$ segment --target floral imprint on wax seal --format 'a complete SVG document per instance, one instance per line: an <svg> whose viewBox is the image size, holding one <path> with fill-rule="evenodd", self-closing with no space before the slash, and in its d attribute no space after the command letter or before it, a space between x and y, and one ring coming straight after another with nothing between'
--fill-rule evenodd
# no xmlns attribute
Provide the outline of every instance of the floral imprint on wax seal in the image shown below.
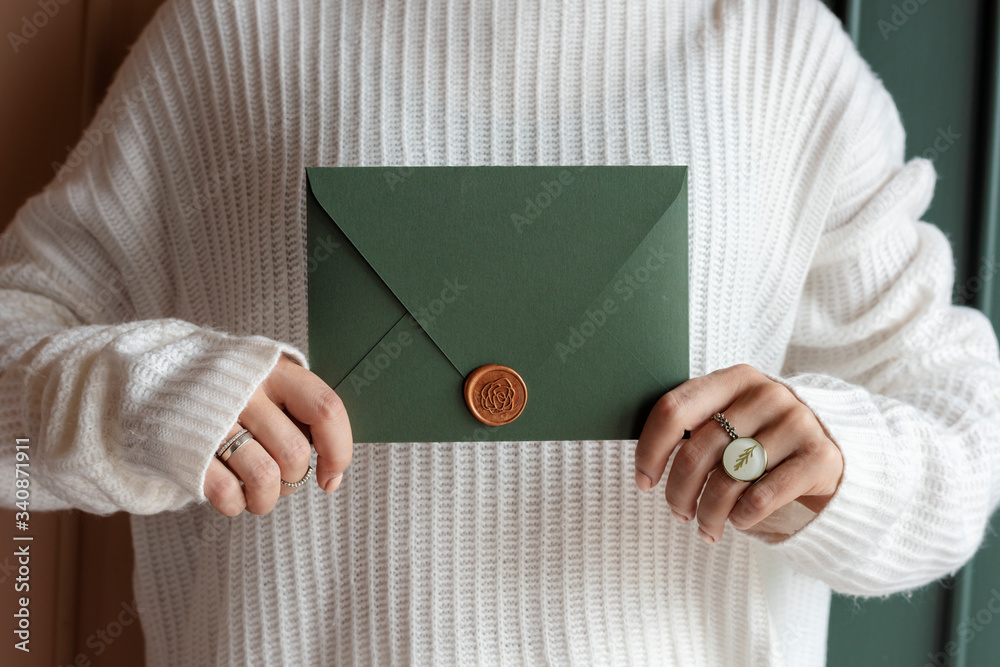
<svg viewBox="0 0 1000 667"><path fill-rule="evenodd" d="M480 404L483 409L491 414L495 414L512 410L516 394L516 390L508 378L504 377L496 380L484 386L480 392Z"/></svg>
<svg viewBox="0 0 1000 667"><path fill-rule="evenodd" d="M520 415L526 405L526 387L520 376L511 368L495 364L478 367L469 375L465 384L465 399L470 412L480 421L488 425L495 426L509 423Z"/></svg>

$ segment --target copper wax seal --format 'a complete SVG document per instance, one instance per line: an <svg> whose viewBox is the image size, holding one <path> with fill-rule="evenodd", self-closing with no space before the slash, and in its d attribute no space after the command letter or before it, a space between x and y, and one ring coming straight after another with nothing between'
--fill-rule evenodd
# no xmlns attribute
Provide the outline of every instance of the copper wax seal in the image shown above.
<svg viewBox="0 0 1000 667"><path fill-rule="evenodd" d="M472 414L480 421L488 425L495 426L510 423L520 415L526 405L526 387L521 377L512 369L502 365L491 364L479 367L470 373L465 382L464 392L467 405Z"/></svg>

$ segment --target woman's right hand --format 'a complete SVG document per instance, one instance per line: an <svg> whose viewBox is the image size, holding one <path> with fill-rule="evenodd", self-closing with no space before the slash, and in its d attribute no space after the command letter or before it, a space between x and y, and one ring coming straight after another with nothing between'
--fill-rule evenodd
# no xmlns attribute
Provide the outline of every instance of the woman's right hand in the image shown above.
<svg viewBox="0 0 1000 667"><path fill-rule="evenodd" d="M204 493L216 510L227 516L236 516L245 509L257 515L271 512L280 495L288 495L298 489L283 486L279 481L296 482L307 473L311 455L310 436L317 451L316 482L329 494L338 487L353 454L353 443L349 420L344 406L337 394L318 376L283 355L271 373L260 385L228 435L227 440L245 428L254 436L234 452L225 464L217 457L213 457L206 475Z"/></svg>

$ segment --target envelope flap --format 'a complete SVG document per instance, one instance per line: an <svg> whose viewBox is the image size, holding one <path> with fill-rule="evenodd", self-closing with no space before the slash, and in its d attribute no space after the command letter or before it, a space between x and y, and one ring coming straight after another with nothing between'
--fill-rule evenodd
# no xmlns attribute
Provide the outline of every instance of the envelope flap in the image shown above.
<svg viewBox="0 0 1000 667"><path fill-rule="evenodd" d="M499 363L518 369L534 369L551 355L555 343L565 337L566 328L602 291L673 204L685 181L687 168L674 166L528 167L483 167L384 168L378 167L310 168L307 177L315 198L356 249L463 376L482 364Z"/></svg>

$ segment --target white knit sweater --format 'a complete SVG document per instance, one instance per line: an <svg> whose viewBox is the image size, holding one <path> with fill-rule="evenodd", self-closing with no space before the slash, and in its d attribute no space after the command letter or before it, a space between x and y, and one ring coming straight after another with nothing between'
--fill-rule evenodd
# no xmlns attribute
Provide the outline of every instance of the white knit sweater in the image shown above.
<svg viewBox="0 0 1000 667"><path fill-rule="evenodd" d="M86 134L50 187L26 203L0 241L0 499L14 505L14 437L30 439L31 507L133 512L137 592L150 665L335 664L534 664L823 665L830 591L873 596L917 587L958 568L976 551L1000 492L1000 365L995 334L981 313L950 305L954 264L946 236L921 218L931 199L936 172L926 159L904 162L904 135L895 106L830 13L817 0L418 2L186 2L167 3L135 46ZM693 376L745 361L785 383L813 410L845 455L845 476L832 502L799 532L786 536L814 516L795 502L752 534L726 527L721 543L709 546L671 516L661 485L645 495L634 486L634 442L358 444L341 487L329 497L311 482L263 516L222 517L205 501L201 485L214 450L282 351L307 364L306 260L304 234L306 165L690 164L690 367Z"/></svg>

